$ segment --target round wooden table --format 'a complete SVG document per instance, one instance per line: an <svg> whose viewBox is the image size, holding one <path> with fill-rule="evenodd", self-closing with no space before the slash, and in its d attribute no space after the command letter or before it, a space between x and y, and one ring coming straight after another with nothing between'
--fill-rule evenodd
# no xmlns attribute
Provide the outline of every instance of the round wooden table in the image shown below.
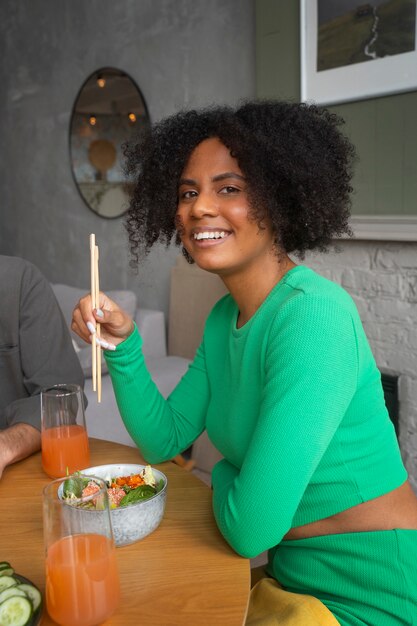
<svg viewBox="0 0 417 626"><path fill-rule="evenodd" d="M197 478L171 462L154 466L166 474L169 482L166 508L163 521L156 531L137 543L117 549L122 592L121 604L115 614L106 624L117 626L236 626L244 624L250 588L250 562L238 556L227 544L218 530L212 513L210 489ZM51 480L42 472L40 452L29 458L6 468L0 481L1 522L0 547L0 561L9 561L18 573L32 580L44 592L45 583L42 515L42 488ZM91 466L108 463L144 463L136 448L90 438ZM46 625L54 624L45 611L41 624Z"/></svg>

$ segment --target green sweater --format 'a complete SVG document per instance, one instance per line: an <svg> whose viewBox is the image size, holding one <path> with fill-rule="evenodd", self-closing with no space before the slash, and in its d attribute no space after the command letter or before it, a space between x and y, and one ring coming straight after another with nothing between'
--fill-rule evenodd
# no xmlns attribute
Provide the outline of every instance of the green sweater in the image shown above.
<svg viewBox="0 0 417 626"><path fill-rule="evenodd" d="M203 340L187 372L167 400L160 395L147 370L141 348L141 338L136 332L106 356L120 411L127 429L149 462L157 463L171 458L188 447L205 428L211 440L224 457L214 468L212 475L214 515L220 530L232 547L243 556L252 557L278 544L289 529L327 517L388 492L403 483L407 477L400 455L394 430L385 406L380 377L353 301L343 289L303 266L297 266L288 272L273 289L251 319L241 328L236 328L238 308L229 294L216 304L207 320Z"/></svg>

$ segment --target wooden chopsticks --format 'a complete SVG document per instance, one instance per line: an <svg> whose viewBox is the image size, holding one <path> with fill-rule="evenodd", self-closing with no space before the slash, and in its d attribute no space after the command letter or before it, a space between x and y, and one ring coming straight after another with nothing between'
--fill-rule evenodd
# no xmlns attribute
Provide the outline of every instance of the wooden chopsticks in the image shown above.
<svg viewBox="0 0 417 626"><path fill-rule="evenodd" d="M98 308L100 303L99 300L99 250L95 240L95 234L90 234L90 271L92 308L94 309ZM97 398L98 402L101 402L101 349L99 344L96 340L96 337L100 338L101 330L98 321L96 324L96 333L92 335L92 375L93 391L97 391Z"/></svg>

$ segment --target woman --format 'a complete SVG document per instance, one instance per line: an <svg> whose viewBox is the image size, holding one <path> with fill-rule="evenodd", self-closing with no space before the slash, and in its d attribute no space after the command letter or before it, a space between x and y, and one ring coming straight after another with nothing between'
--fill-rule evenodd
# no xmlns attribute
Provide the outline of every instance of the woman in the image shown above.
<svg viewBox="0 0 417 626"><path fill-rule="evenodd" d="M235 109L217 108L178 114L159 124L129 154L129 172L137 178L127 221L131 247L135 257L158 241L168 244L174 235L188 259L221 277L230 293L215 305L206 323L204 338L188 371L167 401L162 398L149 376L141 350L141 340L131 319L103 294L99 311L92 312L90 297L83 298L74 312L73 329L87 340L99 320L117 400L126 427L148 461L155 463L169 459L190 446L204 429L224 457L212 470L214 516L224 537L239 554L251 558L269 549L268 575L254 588L248 621L252 623L275 623L282 597L287 591L312 596L312 606L295 623L387 626L417 624L417 500L408 483L393 428L386 411L380 378L355 307L347 292L302 265L296 265L288 255L295 252L301 259L307 250L325 250L333 237L348 231L349 201L353 148L338 129L341 120L325 110L302 104L278 102L253 102ZM270 615L270 621L255 621L259 611Z"/></svg>

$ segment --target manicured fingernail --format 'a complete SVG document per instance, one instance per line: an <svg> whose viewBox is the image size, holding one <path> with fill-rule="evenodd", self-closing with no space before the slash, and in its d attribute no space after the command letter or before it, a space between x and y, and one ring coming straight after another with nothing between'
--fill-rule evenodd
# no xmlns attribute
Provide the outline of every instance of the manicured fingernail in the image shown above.
<svg viewBox="0 0 417 626"><path fill-rule="evenodd" d="M102 348L113 351L116 349L116 346L101 339L97 338L96 337L96 341Z"/></svg>
<svg viewBox="0 0 417 626"><path fill-rule="evenodd" d="M102 310L100 309L96 309L96 312L97 316L102 317L100 318L104 317L104 314Z"/></svg>
<svg viewBox="0 0 417 626"><path fill-rule="evenodd" d="M93 323L89 321L87 322L87 326L91 334L95 334L96 333L96 329Z"/></svg>

